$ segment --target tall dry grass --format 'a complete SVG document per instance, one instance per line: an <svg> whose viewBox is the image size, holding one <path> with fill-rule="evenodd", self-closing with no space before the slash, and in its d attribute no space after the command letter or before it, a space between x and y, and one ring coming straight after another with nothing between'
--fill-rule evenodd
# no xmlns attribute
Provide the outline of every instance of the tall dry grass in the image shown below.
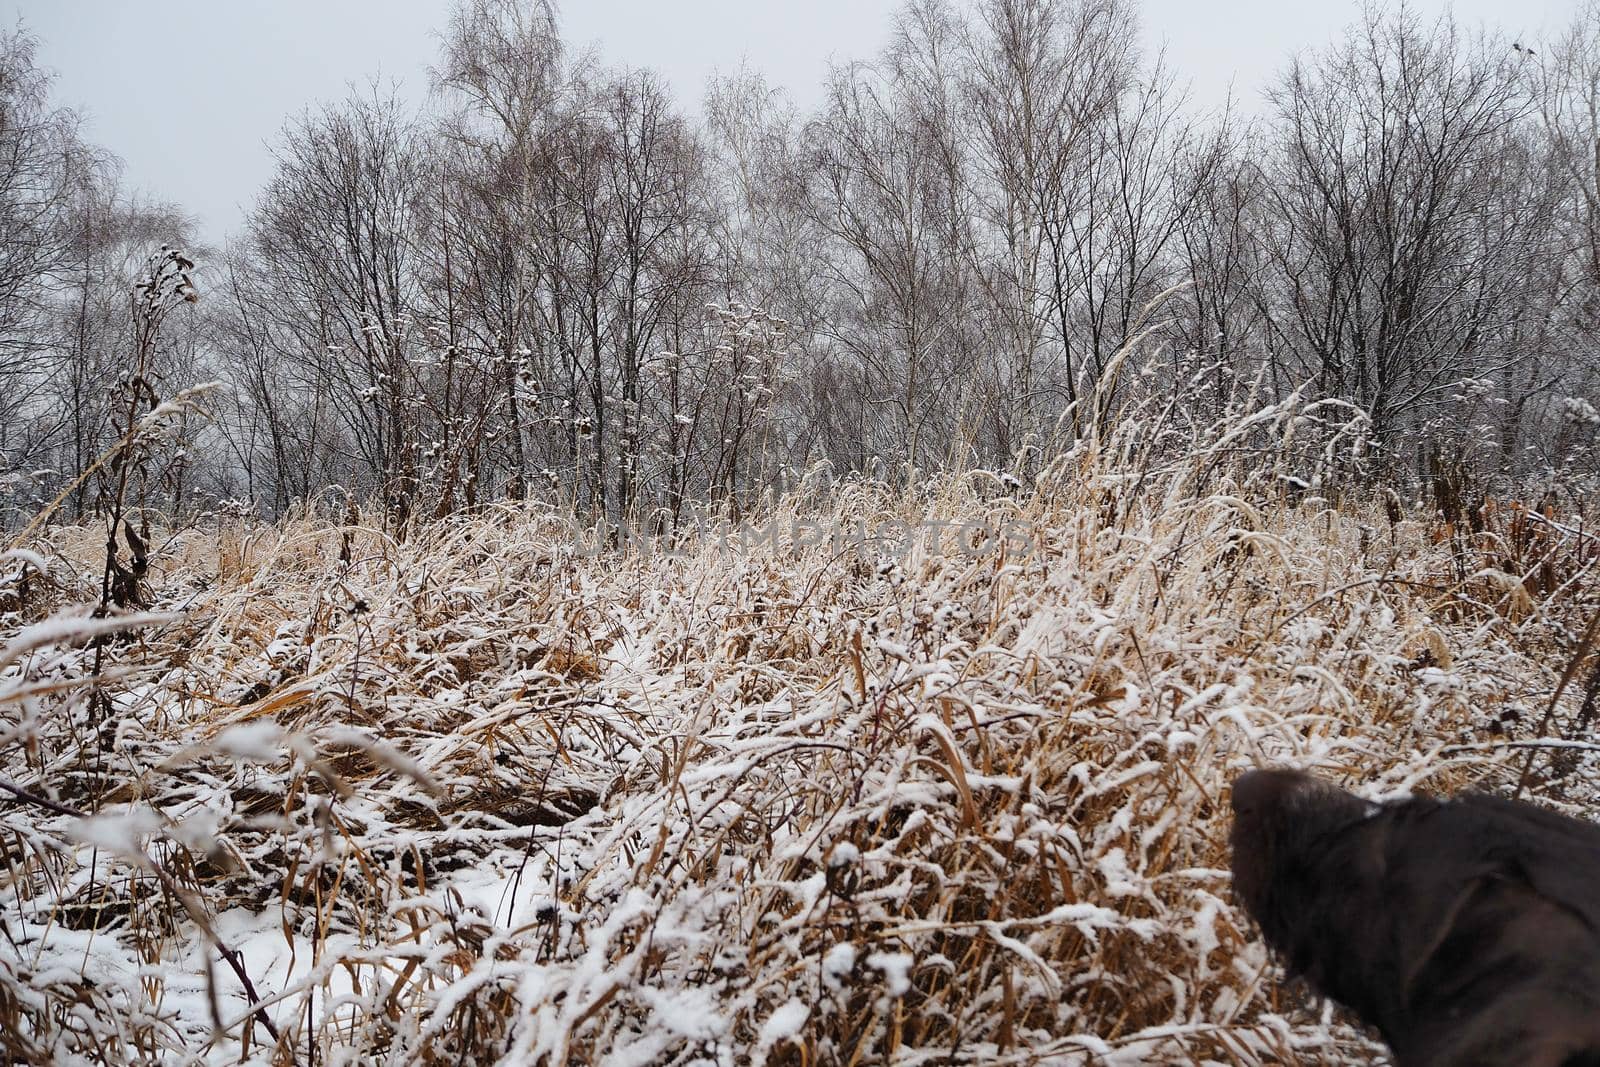
<svg viewBox="0 0 1600 1067"><path fill-rule="evenodd" d="M0 904L0 1049L22 1062L763 1063L1370 1063L1375 1045L1285 983L1229 896L1227 782L1248 765L1293 762L1382 795L1413 789L1509 788L1536 752L1535 794L1578 811L1596 798L1591 752L1526 746L1582 716L1580 683L1541 721L1600 591L1575 518L1521 566L1553 568L1554 585L1507 569L1494 532L1445 537L1426 514L1285 492L1285 474L1334 474L1353 442L1339 413L1291 402L1196 427L1161 404L1063 452L1024 489L980 471L897 489L857 481L797 494L766 509L760 538L685 537L669 551L587 551L561 516L508 507L390 537L373 525L308 519L183 532L152 557L150 600L164 617L86 641L71 606L87 598L99 532L49 528L0 585L7 651L0 653L0 768L22 798L5 806ZM89 692L111 701L115 717L91 728ZM96 640L109 666L87 676Z"/></svg>

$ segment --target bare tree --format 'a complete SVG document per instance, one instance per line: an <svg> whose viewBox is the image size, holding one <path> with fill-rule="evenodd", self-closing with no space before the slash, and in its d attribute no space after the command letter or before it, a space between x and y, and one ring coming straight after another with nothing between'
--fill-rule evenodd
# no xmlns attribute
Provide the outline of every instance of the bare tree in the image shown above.
<svg viewBox="0 0 1600 1067"><path fill-rule="evenodd" d="M19 471L41 464L59 429L58 413L38 411L39 393L46 386L52 347L60 341L53 309L84 233L75 223L78 204L108 176L107 160L80 140L78 119L71 111L54 105L49 97L50 79L36 64L37 40L23 31L0 32L0 459Z"/></svg>
<svg viewBox="0 0 1600 1067"><path fill-rule="evenodd" d="M1504 165L1517 151L1517 130L1526 108L1506 56L1493 40L1467 40L1448 18L1426 27L1407 11L1388 16L1371 9L1343 43L1318 56L1295 61L1274 92L1277 144L1263 186L1272 204L1262 302L1269 314L1274 352L1287 378L1310 377L1324 393L1348 398L1369 412L1376 442L1393 449L1406 431L1419 431L1461 379L1491 375L1517 357L1494 342L1518 314L1518 276L1532 265L1539 219L1522 208L1517 171Z"/></svg>
<svg viewBox="0 0 1600 1067"><path fill-rule="evenodd" d="M278 172L250 219L253 252L271 269L264 281L270 288L259 303L315 405L326 405L342 436L326 445L342 453L337 464L355 489L380 492L393 519L400 523L410 516L417 488L423 434L432 430L419 424L418 368L411 362L421 343L414 316L419 291L414 228L417 196L430 187L428 157L417 130L394 99L372 96L307 113L285 131L278 153Z"/></svg>

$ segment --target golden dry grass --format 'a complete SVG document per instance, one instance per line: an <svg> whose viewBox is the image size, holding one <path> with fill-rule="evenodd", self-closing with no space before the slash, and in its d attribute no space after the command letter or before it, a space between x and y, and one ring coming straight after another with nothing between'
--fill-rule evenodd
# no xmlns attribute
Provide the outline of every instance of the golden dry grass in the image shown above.
<svg viewBox="0 0 1600 1067"><path fill-rule="evenodd" d="M983 474L945 476L903 492L861 482L771 503L751 544L690 536L669 553L579 551L566 521L510 507L393 536L313 519L185 532L166 546L151 584L159 607L184 614L111 646L110 714L94 721L81 646L30 651L0 675L5 777L95 819L8 804L0 901L0 1042L9 1057L81 1062L768 1063L1370 1063L1375 1047L1282 979L1229 896L1227 784L1242 768L1269 762L1312 767L1373 794L1512 784L1581 626L1600 600L1591 556L1558 537L1534 564L1563 568L1553 587L1494 570L1490 542L1443 539L1422 515L1391 525L1377 506L1286 501L1274 479L1293 434L1277 421L1193 430L1174 448L1158 420L1068 452L1014 495ZM13 631L67 602L102 533L48 529L51 572L8 617ZM1538 777L1545 800L1577 806L1594 799L1587 752ZM195 910L251 976L283 1041L267 1040ZM882 534L887 540L818 538L817 528Z"/></svg>

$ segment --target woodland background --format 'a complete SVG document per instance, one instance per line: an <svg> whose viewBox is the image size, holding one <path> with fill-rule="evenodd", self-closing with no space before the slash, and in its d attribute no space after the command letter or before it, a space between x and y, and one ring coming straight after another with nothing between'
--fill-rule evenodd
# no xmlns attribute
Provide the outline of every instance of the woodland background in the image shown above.
<svg viewBox="0 0 1600 1067"><path fill-rule="evenodd" d="M140 502L178 520L223 509L275 518L297 505L377 500L391 521L448 515L507 497L554 501L592 517L679 517L692 504L743 509L818 469L903 483L938 469L1006 469L1025 482L1091 422L1166 392L1201 417L1297 395L1346 403L1365 421L1359 444L1285 477L1293 489L1456 482L1455 493L1587 491L1600 471L1600 363L1594 342L1600 285L1600 8L1589 6L1556 39L1529 44L1373 6L1335 46L1286 59L1261 115L1191 106L1181 73L1137 45L1137 5L1119 0L916 0L903 8L881 54L832 69L821 108L801 114L752 70L711 82L694 121L657 77L565 48L554 7L532 0L462 0L443 30L429 103L414 110L377 85L290 118L275 142L277 173L225 248L199 248L182 208L133 195L55 95L26 29L0 36L0 507L8 526L27 522L117 440L132 390L137 412L198 383L217 381L205 418L185 418L178 446L140 469ZM187 248L202 301L165 324L138 385L127 293L158 244ZM104 507L104 476L75 485L57 515L71 521Z"/></svg>

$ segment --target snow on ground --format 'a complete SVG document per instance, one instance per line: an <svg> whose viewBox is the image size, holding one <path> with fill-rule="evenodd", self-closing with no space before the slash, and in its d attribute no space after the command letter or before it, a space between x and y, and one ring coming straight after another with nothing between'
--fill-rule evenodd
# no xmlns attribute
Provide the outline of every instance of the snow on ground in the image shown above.
<svg viewBox="0 0 1600 1067"><path fill-rule="evenodd" d="M550 514L509 508L396 536L306 520L185 532L151 581L159 616L106 640L97 700L72 559L93 575L95 530L53 529L26 563L52 562L27 598L0 599L0 725L5 779L59 807L7 804L0 906L0 1017L9 1056L79 1063L309 1061L570 1063L1367 1063L1375 1046L1281 978L1231 899L1226 868L1226 785L1242 767L1273 762L1316 768L1373 796L1513 783L1582 624L1600 596L1581 543L1549 542L1567 580L1555 595L1530 597L1493 541L1444 537L1423 514L1392 527L1362 505L1289 507L1269 473L1230 463L1238 438L1206 438L1177 459L1134 437L1100 453L1079 451L1004 498L990 495L994 479L946 477L904 492L850 482L827 500L776 503L749 544L702 535L668 552L593 554ZM1592 754L1540 752L1542 798L1577 811L1594 800ZM791 537L807 523L897 533L884 542ZM283 1042L276 1051L225 954L233 951ZM1006 521L1023 539L971 536Z"/></svg>

